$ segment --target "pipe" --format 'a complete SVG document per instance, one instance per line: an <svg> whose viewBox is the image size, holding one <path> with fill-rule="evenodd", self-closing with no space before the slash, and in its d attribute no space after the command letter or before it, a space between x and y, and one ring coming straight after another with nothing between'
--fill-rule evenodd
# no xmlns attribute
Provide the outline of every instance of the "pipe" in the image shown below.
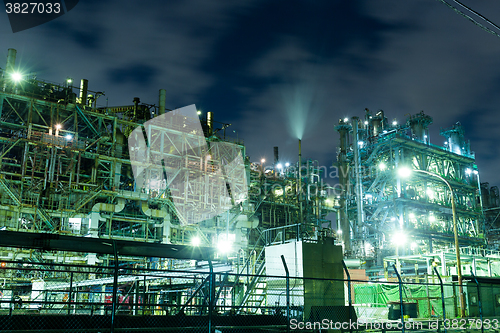
<svg viewBox="0 0 500 333"><path fill-rule="evenodd" d="M81 79L80 90L79 101L78 99L79 104L83 105L87 105L87 100L88 84L88 80L86 79Z"/></svg>
<svg viewBox="0 0 500 333"><path fill-rule="evenodd" d="M161 115L165 113L166 95L166 90L164 89L160 89L159 92L159 108L158 112L160 116Z"/></svg>
<svg viewBox="0 0 500 333"><path fill-rule="evenodd" d="M92 212L100 212L102 211L107 212L111 212L116 213L120 212L124 209L125 205L125 199L119 198L117 200L118 203L116 204L100 203L96 203L92 208Z"/></svg>
<svg viewBox="0 0 500 333"><path fill-rule="evenodd" d="M279 155L278 148L276 145L274 148L274 165L276 166L278 164L279 160Z"/></svg>
<svg viewBox="0 0 500 333"><path fill-rule="evenodd" d="M151 209L146 201L142 201L141 208L142 212L147 216L152 217L163 218L163 230L162 243L169 244L170 242L170 231L171 229L170 216L166 210L161 210Z"/></svg>
<svg viewBox="0 0 500 333"><path fill-rule="evenodd" d="M360 156L358 146L358 125L359 117L352 117L353 138L354 162L356 181L356 192L357 214L357 224L354 230L354 238L358 237L359 229L364 224L363 199L363 194L361 174L360 167Z"/></svg>

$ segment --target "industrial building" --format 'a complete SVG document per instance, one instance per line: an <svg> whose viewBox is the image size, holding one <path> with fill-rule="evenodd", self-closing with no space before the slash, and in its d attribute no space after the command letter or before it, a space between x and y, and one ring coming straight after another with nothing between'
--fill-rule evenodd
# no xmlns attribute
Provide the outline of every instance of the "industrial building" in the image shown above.
<svg viewBox="0 0 500 333"><path fill-rule="evenodd" d="M474 155L459 123L441 131L447 143L443 146L430 144L428 129L433 119L422 112L409 117L405 123L389 122L383 111L372 113L367 109L363 118L342 119L336 127L340 140L337 162L340 193L334 193L323 181L322 169L316 160L303 159L299 140L297 161L281 162L278 149L274 146L274 161L252 163L246 155L243 141L226 135L229 124L215 122L213 113L200 114L193 106L173 111L166 108L166 90L159 90L158 104L147 104L134 97L130 105L100 107L98 101L104 93L92 90L94 83L83 79L77 84L70 77L62 84L43 81L29 73L17 74L16 51L9 49L6 67L1 71L0 102L0 257L3 266L17 269L2 271L3 289L2 309L8 312L15 297L22 298L31 310L45 311L34 300L58 304L49 311L106 315L105 301L117 297L117 285L124 286L123 302L135 304L127 308L132 315L189 312L203 314L207 296L204 291L211 280L204 273L219 273L214 302L223 313L266 315L266 308L283 306L285 302L285 269L293 278L344 279L342 260L349 266L363 270L373 280L390 279L392 262L406 276L430 275L432 263L437 263L445 277L456 275L455 247L461 247L463 269L474 268L477 275L500 276L500 254L486 248L486 235L497 235L498 188L481 183ZM294 284L290 298L295 310L310 318L316 307L344 306L348 298L344 292L329 296L332 290L344 290L343 283L302 280ZM83 304L93 300L97 306L80 308L65 306L68 298ZM324 227L329 213L336 213L338 228ZM75 265L70 275L49 268L65 264ZM406 177L399 172L404 168L415 171ZM169 304L165 307L146 307L141 304ZM47 268L41 271L29 271L34 266Z"/></svg>

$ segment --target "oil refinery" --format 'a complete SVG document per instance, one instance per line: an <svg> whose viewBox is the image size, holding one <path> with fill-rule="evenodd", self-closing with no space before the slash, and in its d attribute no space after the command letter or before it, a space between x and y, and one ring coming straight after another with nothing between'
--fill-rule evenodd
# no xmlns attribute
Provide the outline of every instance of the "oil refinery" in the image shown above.
<svg viewBox="0 0 500 333"><path fill-rule="evenodd" d="M342 119L331 127L339 133L338 151L330 153L339 177L334 187L325 184L325 168L303 151L299 139L296 161L281 161L278 147L269 147L273 161L250 162L243 141L225 134L229 124L215 121L216 112L200 113L193 105L172 111L166 107L166 90L159 90L158 101L145 103L132 95L130 105L100 107L97 102L103 94L98 83L67 78L63 84L42 81L31 74L18 74L15 49L9 49L6 67L0 71L0 250L2 291L1 316L25 309L23 314L73 314L105 316L112 312L110 327L114 327L114 314L126 311L128 315L198 314L212 316L212 310L230 315L266 315L286 307L288 318L310 318L334 306L352 306L362 289L347 290L346 273L359 281L394 282L400 274L406 281L429 282L436 269L446 282L459 281L460 293L467 293L465 276L500 277L499 226L497 222L500 203L498 187L482 182L471 144L459 122L440 130L445 142L442 146L430 143L428 127L434 119L422 111L408 116L404 122L390 121L386 112L365 110L362 116ZM450 303L450 316L466 309L471 316L474 306L471 296ZM358 305L356 317L364 317L369 306ZM427 316L439 311L429 300Z"/></svg>

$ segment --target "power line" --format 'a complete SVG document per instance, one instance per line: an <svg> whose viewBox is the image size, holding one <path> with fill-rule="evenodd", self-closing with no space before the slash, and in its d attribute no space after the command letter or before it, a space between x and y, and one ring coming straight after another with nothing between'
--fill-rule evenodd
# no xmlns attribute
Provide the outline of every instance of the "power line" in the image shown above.
<svg viewBox="0 0 500 333"><path fill-rule="evenodd" d="M464 13L444 0L437 0L439 1L446 5L453 10L458 14L466 18L474 24L486 31L500 38L500 34L492 30L478 22L475 19L468 15ZM479 13L466 6L457 0L452 0L456 3L467 10L473 13L487 22L496 28L500 30L500 27Z"/></svg>

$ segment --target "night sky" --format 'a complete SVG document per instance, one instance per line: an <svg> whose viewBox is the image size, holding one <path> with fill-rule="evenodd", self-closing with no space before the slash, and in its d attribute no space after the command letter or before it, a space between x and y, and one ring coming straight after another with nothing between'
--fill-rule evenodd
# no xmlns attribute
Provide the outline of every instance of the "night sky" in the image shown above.
<svg viewBox="0 0 500 333"><path fill-rule="evenodd" d="M36 72L38 78L61 83L69 76L78 81L86 77L91 91L104 91L106 95L98 99L98 105L131 105L134 97L140 97L143 103L158 104L158 89L167 90L167 108L172 109L192 104L204 112L213 111L216 121L232 124L229 133L243 138L252 162L264 157L271 162L274 146L280 146L281 161L295 161L298 149L297 137L302 136L303 158L312 158L329 168L335 160L339 137L334 128L339 118L364 115L365 108L375 111L383 109L390 122L396 117L402 124L408 115L423 111L434 118L430 134L431 143L443 146L444 140L438 131L461 121L475 154L482 181L500 186L500 118L497 111L500 104L500 38L481 29L437 0L367 0L283 1L261 0L239 1L184 0L155 1L81 0L75 8L56 20L22 32L12 33L6 14L0 12L0 67L4 68L8 48L18 49L17 65L24 71ZM500 0L461 0L495 23L500 24Z"/></svg>

